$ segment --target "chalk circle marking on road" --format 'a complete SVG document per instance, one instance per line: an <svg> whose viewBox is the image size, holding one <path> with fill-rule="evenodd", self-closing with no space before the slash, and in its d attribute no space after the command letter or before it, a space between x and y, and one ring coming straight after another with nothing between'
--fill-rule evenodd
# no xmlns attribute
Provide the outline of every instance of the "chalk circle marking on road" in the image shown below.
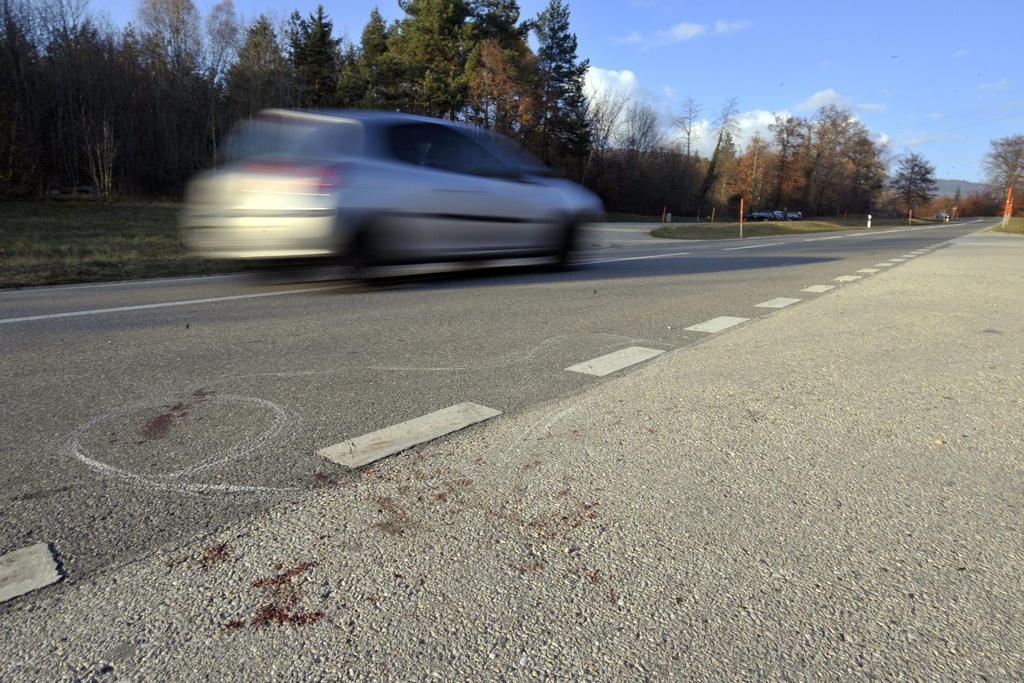
<svg viewBox="0 0 1024 683"><path fill-rule="evenodd" d="M249 455L278 435L290 417L277 403L253 397L218 394L197 389L189 398L169 401L136 403L113 410L78 427L66 439L67 452L77 461L99 474L159 489L192 492L248 493L289 491L290 487L271 487L224 483L206 483L188 480L194 476ZM223 410L236 419L239 412L252 411L253 424L266 425L261 431L250 433L232 432L216 419ZM187 436L188 450L173 449L179 441L167 440L167 436L184 429ZM94 454L102 448L105 454L102 458ZM196 453L207 455L200 459L193 457Z"/></svg>

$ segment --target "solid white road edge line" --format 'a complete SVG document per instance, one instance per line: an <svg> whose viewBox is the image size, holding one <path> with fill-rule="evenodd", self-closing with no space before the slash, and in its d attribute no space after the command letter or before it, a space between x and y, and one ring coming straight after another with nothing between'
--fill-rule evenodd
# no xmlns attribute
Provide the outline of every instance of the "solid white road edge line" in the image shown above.
<svg viewBox="0 0 1024 683"><path fill-rule="evenodd" d="M133 311L166 307L211 303L229 301L321 291L339 288L335 286L322 287L230 296L139 305L102 309L87 310L4 319L0 319L0 324L4 324L71 317Z"/></svg>
<svg viewBox="0 0 1024 683"><path fill-rule="evenodd" d="M7 601L56 582L62 578L60 574L49 545L45 543L38 544L7 553L0 558L0 603Z"/></svg>
<svg viewBox="0 0 1024 683"><path fill-rule="evenodd" d="M367 434L317 451L319 455L351 469L364 466L380 459L502 414L499 410L469 402L465 402L420 417Z"/></svg>
<svg viewBox="0 0 1024 683"><path fill-rule="evenodd" d="M674 252L672 253L651 255L613 259L594 261L584 261L580 262L580 265L592 265L644 260L649 260L679 256L689 255L692 252Z"/></svg>
<svg viewBox="0 0 1024 683"><path fill-rule="evenodd" d="M566 368L567 371L598 376L605 376L623 368L631 366L662 354L664 351L640 347L630 347Z"/></svg>
<svg viewBox="0 0 1024 683"><path fill-rule="evenodd" d="M750 319L737 317L722 316L690 327L685 328L686 330L712 333L716 333L748 321Z"/></svg>
<svg viewBox="0 0 1024 683"><path fill-rule="evenodd" d="M786 243L767 243L765 244L758 244L746 246L738 247L727 248L723 248L722 251L728 251L741 250L761 248L782 245Z"/></svg>

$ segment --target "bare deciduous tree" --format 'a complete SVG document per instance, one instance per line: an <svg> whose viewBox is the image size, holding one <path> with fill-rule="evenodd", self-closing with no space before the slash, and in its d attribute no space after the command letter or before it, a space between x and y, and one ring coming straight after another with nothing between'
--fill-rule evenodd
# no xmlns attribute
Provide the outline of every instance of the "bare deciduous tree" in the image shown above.
<svg viewBox="0 0 1024 683"><path fill-rule="evenodd" d="M1024 163L1024 133L991 141L991 148L983 158L983 167L988 184L1000 189L1005 195L1007 188L1013 188L1016 206L1024 207Z"/></svg>
<svg viewBox="0 0 1024 683"><path fill-rule="evenodd" d="M672 121L682 134L683 151L686 157L692 156L700 138L699 125L701 108L692 95L688 95L682 105L680 114Z"/></svg>
<svg viewBox="0 0 1024 683"><path fill-rule="evenodd" d="M200 13L192 0L140 0L137 12L141 26L146 34L155 40L166 52L166 56L172 70L180 75L192 72L200 65L203 48L202 42Z"/></svg>

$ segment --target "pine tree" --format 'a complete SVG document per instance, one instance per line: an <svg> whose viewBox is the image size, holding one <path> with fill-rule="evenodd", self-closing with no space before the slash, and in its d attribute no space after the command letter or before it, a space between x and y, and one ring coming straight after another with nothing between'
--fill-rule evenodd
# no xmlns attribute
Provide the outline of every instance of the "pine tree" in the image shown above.
<svg viewBox="0 0 1024 683"><path fill-rule="evenodd" d="M308 19L302 19L297 11L292 14L289 25L289 40L291 51L291 63L297 79L299 92L298 99L299 106L312 108L338 106L339 102L337 89L341 59L341 40L332 36L333 24L327 17L323 6L319 4L315 14L311 14Z"/></svg>
<svg viewBox="0 0 1024 683"><path fill-rule="evenodd" d="M246 28L242 45L238 50L236 60L228 69L225 77L227 105L231 119L238 119L251 115L262 108L289 105L290 70L278 40L278 35L266 15L262 15Z"/></svg>
<svg viewBox="0 0 1024 683"><path fill-rule="evenodd" d="M401 109L425 115L455 119L464 106L468 84L466 66L470 48L469 8L464 0L399 0L399 5L407 15L399 24L397 32L389 43L389 49L397 59L397 65L402 74L402 101L398 103Z"/></svg>
<svg viewBox="0 0 1024 683"><path fill-rule="evenodd" d="M916 207L929 201L934 195L937 185L934 176L935 171L934 166L917 153L911 153L900 160L895 174L890 182L890 188L902 201L904 208L908 212Z"/></svg>
<svg viewBox="0 0 1024 683"><path fill-rule="evenodd" d="M577 38L569 29L570 10L561 0L550 0L548 7L538 15L532 26L538 42L537 59L540 82L540 126L537 151L545 163L569 166L585 158L589 149L589 129L584 91L584 80L589 67L589 60L577 61Z"/></svg>
<svg viewBox="0 0 1024 683"><path fill-rule="evenodd" d="M390 42L395 30L388 27L379 11L375 8L362 32L359 50L353 50L346 61L354 60L351 69L343 70L342 81L339 86L343 105L371 109L384 109L392 107L399 98L399 89L401 85L401 71L395 55L390 51Z"/></svg>

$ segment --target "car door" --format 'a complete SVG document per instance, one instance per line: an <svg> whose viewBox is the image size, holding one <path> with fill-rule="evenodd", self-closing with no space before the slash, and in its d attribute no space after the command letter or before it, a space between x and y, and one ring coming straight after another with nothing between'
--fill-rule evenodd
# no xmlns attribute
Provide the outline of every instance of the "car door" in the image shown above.
<svg viewBox="0 0 1024 683"><path fill-rule="evenodd" d="M555 189L531 180L453 126L429 123L398 124L390 130L389 137L394 156L411 167L409 181L401 192L403 198L398 220L391 226L393 248L411 257L459 258L496 256L538 250L553 242L553 228L560 198Z"/></svg>

